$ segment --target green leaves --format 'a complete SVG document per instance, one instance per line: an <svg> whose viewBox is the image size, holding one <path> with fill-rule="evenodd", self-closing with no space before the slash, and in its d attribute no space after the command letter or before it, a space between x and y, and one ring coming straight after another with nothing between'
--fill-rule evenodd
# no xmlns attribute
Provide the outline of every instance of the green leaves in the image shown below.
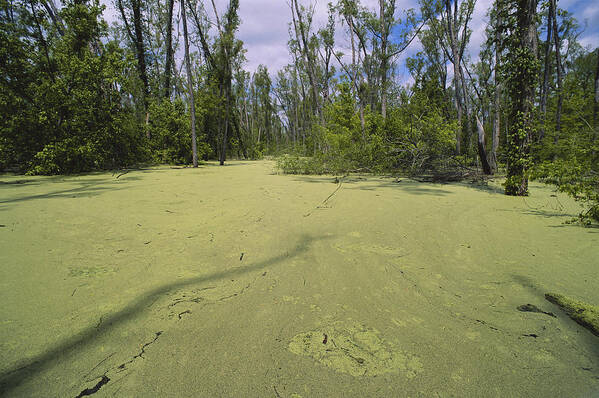
<svg viewBox="0 0 599 398"><path fill-rule="evenodd" d="M123 51L114 43L103 44L101 40L106 31L106 24L101 18L102 7L97 1L88 3L68 2L60 13L65 25L64 35L41 36L49 32L28 29L26 24L33 18L48 30L51 25L42 12L34 8L35 16L26 7L16 10L15 23L0 22L0 35L11 39L1 62L8 66L0 96L0 106L3 117L0 121L0 141L2 148L0 168L16 165L32 174L49 174L79 172L100 168L123 166L143 159L145 143L140 140L141 131L134 122L135 116L131 109L122 105L119 87L126 86L127 69L131 66Z"/></svg>
<svg viewBox="0 0 599 398"><path fill-rule="evenodd" d="M188 164L192 161L190 120L182 99L179 98L173 101L167 100L155 101L150 104L149 111L152 116L148 128L150 132L151 139L150 146L154 162L163 163ZM203 108L197 107L196 114L198 125L201 125L203 117ZM202 158L207 151L205 146L198 147L198 157Z"/></svg>
<svg viewBox="0 0 599 398"><path fill-rule="evenodd" d="M599 222L599 173L596 165L594 166L589 156L581 158L574 156L566 160L559 160L542 162L536 166L533 172L533 177L547 183L556 185L559 191L564 192L568 194L586 205L586 210L580 214L581 220L592 219Z"/></svg>

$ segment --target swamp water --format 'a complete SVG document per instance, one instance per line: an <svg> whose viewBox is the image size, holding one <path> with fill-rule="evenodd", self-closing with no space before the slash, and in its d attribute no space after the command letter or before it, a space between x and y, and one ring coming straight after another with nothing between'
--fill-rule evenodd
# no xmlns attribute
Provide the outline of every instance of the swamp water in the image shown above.
<svg viewBox="0 0 599 398"><path fill-rule="evenodd" d="M321 397L599 397L599 339L543 298L549 291L599 305L599 230L563 224L580 210L576 203L546 186L532 183L531 198L504 197L498 185L482 186L466 184L433 185L388 178L351 176L336 184L331 177L276 175L273 162L231 162L224 168L209 163L197 169L157 168L119 173L98 173L66 177L0 176L0 396L19 397ZM521 311L517 308L535 308L539 311Z"/></svg>

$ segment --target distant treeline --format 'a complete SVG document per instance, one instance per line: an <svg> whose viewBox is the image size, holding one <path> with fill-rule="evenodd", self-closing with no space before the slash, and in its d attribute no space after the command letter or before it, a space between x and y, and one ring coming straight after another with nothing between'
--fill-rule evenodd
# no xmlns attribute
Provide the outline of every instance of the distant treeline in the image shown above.
<svg viewBox="0 0 599 398"><path fill-rule="evenodd" d="M237 37L239 0L230 0L224 13L218 14L213 1L189 0L115 0L119 18L110 28L102 17L103 8L98 1L66 0L60 10L52 0L0 0L0 168L42 175L117 168L142 163L194 163L193 146L200 159L259 158L267 154L291 154L280 163L285 171L319 173L359 170L422 173L457 167L477 168L490 175L505 167L507 194L527 195L529 177L543 179L592 204L590 214L598 219L599 177L599 52L583 48L577 39L582 31L574 17L552 0L539 3L534 0L496 0L489 11L486 38L475 63L467 52L475 0L421 0L419 9L401 11L394 0L380 0L376 9L365 8L358 0L339 0L329 5L329 23L316 27L313 21L314 7L307 1L289 0L289 49L293 62L274 74L261 65L252 75L244 70L244 45ZM408 86L399 84L397 59L417 38L423 47L405 63L414 83ZM345 54L338 51L340 36L349 47ZM187 46L184 60L177 56Z"/></svg>

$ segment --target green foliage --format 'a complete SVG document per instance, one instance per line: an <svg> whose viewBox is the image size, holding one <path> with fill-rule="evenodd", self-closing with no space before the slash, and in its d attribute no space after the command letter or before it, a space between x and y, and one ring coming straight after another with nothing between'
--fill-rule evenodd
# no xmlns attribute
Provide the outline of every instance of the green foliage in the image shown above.
<svg viewBox="0 0 599 398"><path fill-rule="evenodd" d="M123 50L111 41L104 45L101 40L107 27L100 17L102 10L97 1L89 4L67 3L60 13L65 25L64 35L44 38L16 25L2 24L2 36L13 33L7 55L8 79L3 80L0 101L3 117L0 121L0 167L16 165L32 174L48 174L80 172L101 168L119 167L143 160L147 152L141 139L142 133L130 108L122 106L120 94L116 88L120 77L129 66L129 62ZM32 17L25 8L19 10L23 22Z"/></svg>
<svg viewBox="0 0 599 398"><path fill-rule="evenodd" d="M599 221L599 171L593 169L590 160L581 160L574 157L567 160L546 161L540 164L534 170L533 177L545 182L556 185L561 192L567 193L583 203L587 206L587 210L580 214L581 221L586 222L592 220Z"/></svg>
<svg viewBox="0 0 599 398"><path fill-rule="evenodd" d="M192 141L189 112L186 112L185 105L182 99L179 98L173 101L166 99L159 102L155 101L150 104L149 111L152 116L149 122L147 129L151 138L151 152L155 162L162 163L189 164L192 160L192 150L191 152ZM198 158L202 158L208 150L205 143L200 141L198 148ZM196 118L198 125L201 125L202 115L201 108L196 108Z"/></svg>
<svg viewBox="0 0 599 398"><path fill-rule="evenodd" d="M260 144L255 144L251 146L249 151L248 154L249 158L253 160L259 160L264 158L266 149L264 143L258 143Z"/></svg>
<svg viewBox="0 0 599 398"><path fill-rule="evenodd" d="M318 175L330 173L330 170L326 169L320 159L315 157L301 157L298 155L289 155L287 154L277 158L276 167L284 173L289 174L312 175Z"/></svg>
<svg viewBox="0 0 599 398"><path fill-rule="evenodd" d="M340 93L334 101L326 106L324 112L325 123L320 134L323 138L323 145L325 149L322 154L323 163L327 164L327 169L333 172L341 172L357 168L364 159L366 140L361 130L361 126L359 116L355 113L356 105L348 83L343 83L338 86Z"/></svg>
<svg viewBox="0 0 599 398"><path fill-rule="evenodd" d="M76 173L90 170L123 167L142 162L191 163L191 142L189 113L181 99L150 100L149 111L150 118L147 125L143 97L143 88L136 69L135 58L130 49L120 47L116 41L106 41L107 26L101 17L103 8L98 1L83 2L66 2L59 15L64 24L59 32L40 4L13 4L13 16L0 11L0 41L7 44L0 46L0 65L3 76L0 85L0 169L17 168L32 174ZM204 124L206 111L215 112L213 98L200 94L198 102L198 126ZM206 143L199 141L198 146L200 157L209 152Z"/></svg>
<svg viewBox="0 0 599 398"><path fill-rule="evenodd" d="M557 92L550 87L543 129L546 137L531 148L537 126L534 83L539 80L539 61L527 45L521 10L525 2L498 0L491 21L499 36L491 28L488 44L476 65L464 65L468 76L462 95L473 100L459 130L454 103L456 93L446 69L445 27L434 16L444 8L444 3L424 1L422 12L428 19L418 36L424 49L406 61L415 83L408 89L396 83L393 59L384 57L399 49L397 40L411 37L417 18L410 10L402 21L393 19L395 4L384 1L385 21L357 1L344 1L330 8L329 24L316 35L309 9L299 7L308 43L292 38L289 49L298 56L274 78L262 64L253 75L243 70L244 44L235 38L240 22L238 14L239 1L231 1L221 19L221 33L210 37L207 17L198 2L193 19L197 36L204 29L200 45L205 63L192 53L199 155L205 159L232 154L254 160L288 151L295 154L278 159L280 168L288 173L344 173L355 171L425 173L443 171L456 162L473 165L477 160L474 109L487 127L494 118L494 93L503 97L497 99L501 132L500 152L508 167L506 193L526 195L528 178L534 163L533 177L549 182L589 204L589 217L597 213L596 183L599 131L593 112L596 57L576 43L576 25L569 15L559 12L560 32L569 49L564 55L562 128L556 128ZM54 22L41 2L0 2L0 169L18 169L35 174L69 173L126 166L140 162L191 163L191 139L188 107L181 94L181 79L175 74L171 80L165 71L164 6L156 3L143 10L145 57L148 86L141 82L134 40L123 24L109 31L101 16L103 9L98 0L83 2L67 0L60 12L59 24ZM341 65L345 75L335 72L335 59L349 59L334 51L336 16L351 24L360 56L355 63ZM474 2L463 1L457 13L467 19ZM456 135L464 141L459 158L454 155ZM382 39L392 30L396 33L383 51ZM386 117L382 116L383 98L387 98ZM466 28L463 39L467 41L470 33Z"/></svg>
<svg viewBox="0 0 599 398"><path fill-rule="evenodd" d="M567 193L585 205L586 210L580 214L579 220L586 224L592 220L599 221L599 138L599 128L597 119L593 128L594 83L593 78L597 61L597 52L579 55L572 64L572 69L564 78L563 103L559 135L556 129L556 116L557 96L550 98L544 129L546 133L544 139L534 147L536 165L533 167L532 177L556 186L560 191Z"/></svg>
<svg viewBox="0 0 599 398"><path fill-rule="evenodd" d="M370 163L368 159L372 144L372 140L362 131L360 119L355 110L356 104L348 83L343 83L338 86L339 93L332 103L326 105L324 112L324 124L315 126L316 130L309 145L319 148L313 158L302 158L298 156L285 157L280 160L279 168L285 172L303 174L344 173L362 167L367 167Z"/></svg>
<svg viewBox="0 0 599 398"><path fill-rule="evenodd" d="M505 191L506 195L523 196L528 196L528 185L529 171L531 164L529 148L530 144L530 137L532 136L531 117L524 112L516 111L508 135L506 154L508 167L506 179L504 183Z"/></svg>
<svg viewBox="0 0 599 398"><path fill-rule="evenodd" d="M456 120L447 120L442 113L442 108L429 97L427 91L416 91L409 99L404 92L404 105L400 108L394 108L389 112L385 127L393 167L401 169L411 173L416 173L426 170L437 170L453 155L455 146L455 131L459 128Z"/></svg>
<svg viewBox="0 0 599 398"><path fill-rule="evenodd" d="M448 121L443 117L441 108L429 99L424 91L415 92L410 98L405 94L403 107L389 107L386 120L379 114L366 109L363 130L349 83L343 83L338 86L339 93L331 104L326 105L324 115L325 125L319 126L321 141L316 144L321 146L322 150L312 157L289 156L279 159L278 167L284 172L303 174L344 173L360 170L379 172L394 169L399 169L411 173L440 168L452 156L455 144L456 121Z"/></svg>

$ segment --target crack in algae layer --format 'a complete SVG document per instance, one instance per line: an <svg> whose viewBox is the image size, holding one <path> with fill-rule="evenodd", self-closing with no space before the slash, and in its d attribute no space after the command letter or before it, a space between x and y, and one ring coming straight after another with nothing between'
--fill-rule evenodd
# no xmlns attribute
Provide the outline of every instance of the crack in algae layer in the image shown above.
<svg viewBox="0 0 599 398"><path fill-rule="evenodd" d="M394 344L381 338L379 330L373 329L358 323L342 323L338 322L331 325L321 327L314 330L298 334L289 342L289 350L295 354L310 357L338 372L345 373L355 376L376 376L388 373L401 373L411 379L423 371L423 365L418 357L401 350Z"/></svg>
<svg viewBox="0 0 599 398"><path fill-rule="evenodd" d="M99 391L101 387L108 383L111 379L109 378L105 375L103 375L100 380L94 387L85 389L75 398L81 398L85 396L93 395Z"/></svg>
<svg viewBox="0 0 599 398"><path fill-rule="evenodd" d="M160 332L155 332L155 334L154 338L150 341L146 343L145 343L141 346L141 350L139 353L132 357L132 359L126 362L125 362L118 366L118 369L125 369L127 365L128 365L134 362L137 358L141 358L144 359L143 355L145 354L145 349L152 344L155 343L163 332L164 331L158 331Z"/></svg>
<svg viewBox="0 0 599 398"><path fill-rule="evenodd" d="M156 342L161 335L162 335L163 331L158 331L160 332L155 332L154 338L150 341L143 344L140 349L140 352L132 357L130 360L123 363L117 367L114 367L107 370L100 376L94 379L101 378L94 387L83 389L76 398L80 398L84 396L92 395L98 392L104 385L108 384L112 380L106 375L115 369L118 373L122 372L127 369L127 365L131 364L136 361L136 359L140 358L144 359L145 349L149 346ZM101 361L91 370L87 373L86 377L88 376L97 368L116 353L112 353Z"/></svg>

